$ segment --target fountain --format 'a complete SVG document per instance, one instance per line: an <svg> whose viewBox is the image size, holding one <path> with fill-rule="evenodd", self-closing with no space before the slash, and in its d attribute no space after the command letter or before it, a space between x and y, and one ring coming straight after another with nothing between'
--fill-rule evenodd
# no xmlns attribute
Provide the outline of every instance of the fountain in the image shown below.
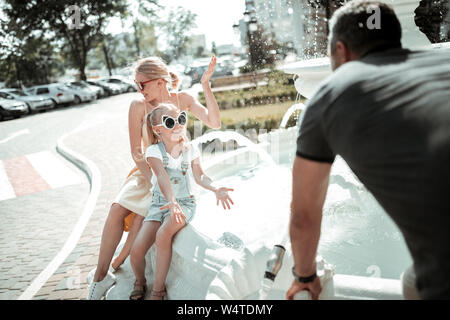
<svg viewBox="0 0 450 320"><path fill-rule="evenodd" d="M207 298L252 298L266 299L275 289L282 289L281 292L285 292L289 286L288 281L281 283L290 272L282 267L283 258L292 258L290 251L285 255L285 247L276 245L270 254L267 247L262 254L260 247L250 258L251 253L247 251L246 264L230 264L229 268L225 268L220 272L212 283L208 292ZM337 275L333 277L333 267L327 264L323 259L318 264L318 270L327 270L322 272L320 279L324 289L320 298L337 299L402 299L400 281L375 277L366 277L343 275ZM329 58L319 58L305 61L301 61L286 65L281 68L284 72L296 75L295 86L298 92L308 99L312 97L319 85L331 72ZM330 190L335 185L349 192L351 198L366 212L383 211L377 203L353 175L343 159L338 157L332 171L330 179ZM419 0L385 1L393 6L402 26L402 44L404 48L417 49L428 49L432 47L426 36L422 34L414 23L413 15L414 9L419 5ZM301 102L290 107L284 115L279 130L259 137L260 142L271 145L275 141L278 145L280 141L293 141L293 130L298 133L298 127L301 122L302 118L298 120L296 129L286 129L286 125L292 114L298 110L303 111L305 107ZM267 270L263 279L252 294L248 288L259 283L254 279L246 281L241 280L234 283L221 281L221 279L236 279L247 270L263 265L263 260L267 260ZM296 299L306 299L310 298L306 292L297 294ZM283 299L284 295L279 293L270 297ZM377 270L377 266L369 266L366 271ZM278 288L275 281L275 276L279 271ZM235 291L235 295L224 295L223 292L228 292ZM272 274L270 270L275 267L276 273ZM288 143L287 149L292 148L292 143ZM229 286L234 286L233 290Z"/></svg>
<svg viewBox="0 0 450 320"><path fill-rule="evenodd" d="M220 175L224 183L233 182L241 189L233 194L236 205L227 215L218 213L214 206L207 204L216 202L211 194L203 193L199 199L197 215L193 222L178 233L173 244L173 257L166 283L169 299L285 299L286 292L293 280L291 273L293 258L287 235L291 175L290 167L282 166L270 156L281 154L290 164L295 152L295 140L298 128L285 128L288 119L295 111L304 109L304 105L299 103L291 107L286 113L279 130L258 136L260 144L255 144L243 136L233 132L211 132L192 141L198 144L217 139L223 142L231 140L237 141L243 147L217 155L204 162L205 171L214 178ZM375 271L371 277L357 275L335 274L334 267L318 256L316 260L319 278L323 288L320 299L402 299L400 280L379 277L376 266L368 266L367 272ZM324 222L333 225L333 218L343 206L359 208L366 213L381 212L381 208L351 172L343 160L338 157L333 165L329 190L324 208ZM283 66L285 72L298 75L294 85L304 97L311 98L319 83L331 72L328 58L319 58ZM411 25L413 11L419 0L387 1L393 5L402 23L404 46L414 48L429 46L429 42ZM106 299L128 299L134 279L128 258L116 275L118 283L107 292ZM226 170L238 170L239 166L226 166L227 160L239 160L242 155L256 153L262 161L262 166L240 169L246 172L230 173ZM156 250L153 246L146 255L147 263L146 277L149 284L153 282ZM330 239L323 240L334 244L342 232L346 237L349 230L336 230L332 228ZM259 201L250 204L246 196L256 191ZM308 291L296 294L296 299L309 299ZM266 212L264 223L258 224L258 212ZM266 184L272 188L264 194ZM283 239L276 238L283 234ZM227 174L219 174L225 170ZM231 180L226 176L234 176Z"/></svg>
<svg viewBox="0 0 450 320"><path fill-rule="evenodd" d="M222 210L215 206L215 201L213 193L204 192L199 195L197 214L193 221L176 235L173 245L173 256L166 283L168 294L167 299L205 299L211 282L222 269L229 265L235 265L251 252L243 244L252 244L257 247L259 236L249 234L245 241L241 240L247 232L246 228L257 216L258 212L256 211L241 218L242 227L239 237L228 231L234 228L228 225L235 224L236 220L230 220L233 209L220 215ZM240 148L219 154L204 162L204 169L210 177L234 175L229 173L223 173L225 163L230 159L239 166L233 165L227 166L236 169L245 164L245 158L253 160L256 158L250 155L255 153L262 169L267 170L273 170L271 179L281 176L277 173L277 168L271 156L258 145L239 133L223 131L211 131L192 141L192 143L197 145L217 139L223 142L232 140L237 142ZM240 184L236 188L246 188L244 192L240 192L235 198L232 193L233 201L241 203L240 207L242 212L249 212L253 206L259 211L266 207L274 211L276 206L263 204L255 206L250 203L245 203L245 194L249 194L252 187L251 183L255 182L261 185L257 180L268 176L260 174L251 174L252 170L261 170L256 168L249 168L244 174L233 178L235 182ZM132 289L134 277L128 257L125 262L116 273L117 283L107 292L106 299L127 299ZM149 284L153 283L154 277L156 250L154 245L146 255L147 266L146 271L146 279ZM284 221L278 225L274 222L272 230L283 228ZM276 195L279 199L283 195ZM117 252L122 248L118 246Z"/></svg>

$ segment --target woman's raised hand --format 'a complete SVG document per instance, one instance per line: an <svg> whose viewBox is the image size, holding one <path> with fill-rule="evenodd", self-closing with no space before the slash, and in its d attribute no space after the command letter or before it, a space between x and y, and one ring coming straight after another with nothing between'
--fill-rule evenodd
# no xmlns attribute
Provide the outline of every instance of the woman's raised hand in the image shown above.
<svg viewBox="0 0 450 320"><path fill-rule="evenodd" d="M170 210L171 219L176 223L181 224L185 221L186 217L184 213L182 212L181 208L177 202L170 202L165 205L159 208L161 209L159 210L168 209Z"/></svg>
<svg viewBox="0 0 450 320"><path fill-rule="evenodd" d="M204 73L202 77L200 82L203 84L205 83L209 83L210 80L215 70L217 59L214 55L211 59L210 63L207 70Z"/></svg>
<svg viewBox="0 0 450 320"><path fill-rule="evenodd" d="M234 190L229 188L223 187L219 188L215 191L217 202L217 204L218 206L220 201L221 202L224 209L228 208L229 210L230 208L230 202L232 205L234 204L232 200L228 194L229 191L234 191Z"/></svg>

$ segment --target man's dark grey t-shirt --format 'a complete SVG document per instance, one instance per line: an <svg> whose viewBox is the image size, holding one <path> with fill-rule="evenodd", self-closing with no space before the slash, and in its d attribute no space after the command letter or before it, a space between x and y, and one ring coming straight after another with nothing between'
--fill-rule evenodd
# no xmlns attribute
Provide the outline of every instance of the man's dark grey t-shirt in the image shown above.
<svg viewBox="0 0 450 320"><path fill-rule="evenodd" d="M400 49L370 53L361 60L347 63L338 68L323 84L308 104L301 126L297 143L297 155L314 161L333 162L335 155L341 155L356 175L394 220L403 234L413 259L417 278L417 287L422 298L450 298L450 50L435 50L416 52Z"/></svg>

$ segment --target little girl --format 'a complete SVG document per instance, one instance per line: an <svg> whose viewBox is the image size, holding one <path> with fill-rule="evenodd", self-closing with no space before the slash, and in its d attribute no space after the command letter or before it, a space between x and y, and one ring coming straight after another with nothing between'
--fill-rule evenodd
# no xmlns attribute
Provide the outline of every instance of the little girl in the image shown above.
<svg viewBox="0 0 450 320"><path fill-rule="evenodd" d="M234 204L227 192L234 190L224 187L218 188L212 187L212 180L204 174L200 162L200 151L192 145L185 145L187 114L171 104L161 104L145 117L150 131L155 135L153 140L158 142L148 147L145 154L146 159L153 171L158 183L152 183L154 186L151 205L131 251L130 260L136 279L130 299L135 300L144 299L146 291L145 266L145 255L155 241L157 246L155 280L151 295L151 299L161 299L166 295L165 282L172 256L172 241L175 234L191 221L195 213L196 201L191 189L192 177L197 184L216 194L217 205L221 202L224 209L230 209L230 203Z"/></svg>

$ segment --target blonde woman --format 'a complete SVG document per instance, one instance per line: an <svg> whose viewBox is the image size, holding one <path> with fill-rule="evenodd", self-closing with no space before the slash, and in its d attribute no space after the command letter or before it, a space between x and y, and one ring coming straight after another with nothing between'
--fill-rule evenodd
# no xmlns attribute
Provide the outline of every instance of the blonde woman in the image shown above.
<svg viewBox="0 0 450 320"><path fill-rule="evenodd" d="M143 99L132 101L129 110L128 123L131 154L136 166L129 174L111 207L103 230L97 267L92 282L89 287L88 299L95 300L101 299L109 288L115 283L115 276L108 270L116 249L122 237L125 228L129 228L129 234L122 250L112 263L112 269L117 270L129 254L134 241L151 204L151 184L152 172L145 160L143 154L148 146L153 144L152 136L148 131L145 119L146 115L154 109L161 103L169 103L173 104L183 111L189 111L206 125L212 128L220 128L221 124L219 108L210 86L210 79L214 72L217 58L213 56L208 68L202 76L201 81L206 101L206 107L201 104L191 95L185 92L172 92L171 89L176 89L178 82L178 77L169 71L166 64L159 57L151 57L139 60L135 70L135 81L138 87L138 92L142 94Z"/></svg>

